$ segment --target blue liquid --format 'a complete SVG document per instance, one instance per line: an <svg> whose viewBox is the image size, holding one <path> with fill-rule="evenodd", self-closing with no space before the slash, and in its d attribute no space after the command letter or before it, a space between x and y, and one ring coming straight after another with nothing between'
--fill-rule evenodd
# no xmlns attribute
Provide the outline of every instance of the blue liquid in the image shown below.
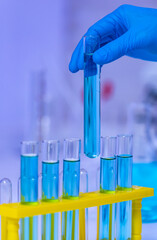
<svg viewBox="0 0 157 240"><path fill-rule="evenodd" d="M131 239L132 219L132 201L128 201L126 202L118 203L117 206L117 240L126 240ZM117 156L118 168L118 190L129 191L131 191L132 187L132 163L133 159L131 155L119 155L121 156Z"/></svg>
<svg viewBox="0 0 157 240"><path fill-rule="evenodd" d="M100 192L109 194L110 193L115 193L116 187L116 179L117 175L116 166L116 158L101 158L100 161ZM109 204L111 205L107 205L101 206L99 208L99 240L113 240L115 239L115 235L114 231L115 227L115 204Z"/></svg>
<svg viewBox="0 0 157 240"><path fill-rule="evenodd" d="M21 158L21 203L24 204L32 205L36 205L38 201L38 156L36 155L22 155ZM36 217L29 217L31 218L26 218L21 220L21 240L38 240L38 218Z"/></svg>
<svg viewBox="0 0 157 240"><path fill-rule="evenodd" d="M42 162L42 201L50 202L57 201L58 201L59 189L59 162ZM58 213L54 213L56 214L48 214L42 217L42 239L45 240L58 240Z"/></svg>
<svg viewBox="0 0 157 240"><path fill-rule="evenodd" d="M157 222L157 162L153 162L149 163L137 163L133 164L133 185L136 185L141 186L154 188L154 197L148 198L144 198L142 201L142 222L147 223L153 222Z"/></svg>
<svg viewBox="0 0 157 240"><path fill-rule="evenodd" d="M86 54L85 57L84 78L84 152L88 157L93 158L99 156L100 152L100 66L96 65L93 61L93 54Z"/></svg>
<svg viewBox="0 0 157 240"><path fill-rule="evenodd" d="M79 196L79 192L80 174L80 160L76 161L75 160L71 161L67 160L64 160L63 163L63 198L70 199L77 199ZM62 240L78 240L78 236L79 232L78 233L79 227L79 210L74 210L76 211L72 211L64 212L62 214Z"/></svg>

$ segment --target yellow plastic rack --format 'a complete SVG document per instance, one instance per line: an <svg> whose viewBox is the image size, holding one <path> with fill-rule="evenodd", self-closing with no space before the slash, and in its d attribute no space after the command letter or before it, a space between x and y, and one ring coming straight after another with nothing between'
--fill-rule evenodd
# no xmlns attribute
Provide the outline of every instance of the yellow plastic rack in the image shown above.
<svg viewBox="0 0 157 240"><path fill-rule="evenodd" d="M79 240L85 240L86 233L85 232L85 208L96 207L103 205L116 203L131 200L133 201L132 210L132 240L141 240L142 226L141 209L142 205L141 204L142 198L149 197L154 195L154 190L151 188L140 187L134 186L132 191L127 192L125 191L118 191L114 194L104 194L97 192L93 192L82 194L80 194L80 198L75 200L60 199L60 201L56 202L47 203L43 202L40 202L36 205L22 205L19 203L4 204L0 205L1 225L1 240L19 240L19 220L22 218L48 214L73 210L79 209Z"/></svg>

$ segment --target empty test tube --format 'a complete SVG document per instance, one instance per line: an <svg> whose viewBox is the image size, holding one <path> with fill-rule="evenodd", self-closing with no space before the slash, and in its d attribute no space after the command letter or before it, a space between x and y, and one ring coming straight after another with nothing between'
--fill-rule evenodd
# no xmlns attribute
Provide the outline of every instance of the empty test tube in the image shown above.
<svg viewBox="0 0 157 240"><path fill-rule="evenodd" d="M26 141L21 143L21 195L21 204L31 205L35 205L38 204L38 143L33 141ZM36 217L30 217L21 220L21 240L38 240L38 218Z"/></svg>
<svg viewBox="0 0 157 240"><path fill-rule="evenodd" d="M7 204L12 202L12 185L11 181L7 178L3 178L0 182L0 204ZM11 231L7 231L6 232L7 222L7 218L5 217L0 217L1 231L1 237L0 239L12 239L12 235L13 236ZM18 234L16 233L16 237L18 238L20 236L17 236ZM11 235L10 233L11 232Z"/></svg>
<svg viewBox="0 0 157 240"><path fill-rule="evenodd" d="M116 137L101 137L101 145L100 166L100 192L105 194L111 194L115 193L116 189L117 170L116 157ZM99 230L98 228L99 235L98 239L101 240L114 240L115 238L115 204L111 204L109 205L100 206L99 209Z"/></svg>
<svg viewBox="0 0 157 240"><path fill-rule="evenodd" d="M133 136L131 135L118 135L117 138L117 151L118 177L118 184L117 189L120 191L131 191L132 189L132 162L133 158L132 154L133 142ZM117 240L127 240L131 239L132 218L132 201L128 201L126 202L122 202L117 204Z"/></svg>
<svg viewBox="0 0 157 240"><path fill-rule="evenodd" d="M100 152L100 66L93 62L93 54L100 46L100 38L97 36L88 35L84 37L84 152L88 157L93 158L99 156Z"/></svg>
<svg viewBox="0 0 157 240"><path fill-rule="evenodd" d="M42 144L42 196L42 201L50 202L54 202L58 201L59 193L59 141L55 140L50 140L52 141L43 141ZM56 214L48 214L44 216L42 216L42 240L58 240L58 213L54 213Z"/></svg>
<svg viewBox="0 0 157 240"><path fill-rule="evenodd" d="M12 202L12 185L11 181L7 178L3 178L0 182L0 204L2 204L7 203L5 204L10 203Z"/></svg>
<svg viewBox="0 0 157 240"><path fill-rule="evenodd" d="M68 139L64 140L64 150L63 171L63 198L68 199L75 199L79 198L80 172L80 159L81 141L78 139ZM75 210L73 211L63 212L62 215L62 240L78 240L79 228L79 210Z"/></svg>

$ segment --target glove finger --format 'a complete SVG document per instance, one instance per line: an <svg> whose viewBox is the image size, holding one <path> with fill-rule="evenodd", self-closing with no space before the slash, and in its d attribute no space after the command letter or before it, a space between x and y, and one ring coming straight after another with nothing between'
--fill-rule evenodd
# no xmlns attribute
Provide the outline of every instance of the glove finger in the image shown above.
<svg viewBox="0 0 157 240"><path fill-rule="evenodd" d="M78 64L79 66L78 62L78 58L80 54L81 50L83 55L83 38L82 38L75 49L72 55L69 65L69 70L73 73L75 73L80 70Z"/></svg>
<svg viewBox="0 0 157 240"><path fill-rule="evenodd" d="M124 20L123 12L121 10L121 6L114 11L98 21L93 25L89 28L86 34L87 35L97 35L102 38L107 38L105 37L111 36L113 40L114 39L118 36L116 35L120 36L123 33L127 31L127 29L125 25L126 24Z"/></svg>
<svg viewBox="0 0 157 240"><path fill-rule="evenodd" d="M107 44L98 50L94 53L93 58L94 62L101 65L108 63L109 63L116 60L121 57L127 54L127 52L131 51L131 50L135 49L135 44L132 42L129 41L133 41L130 35L130 33L129 31L127 32L118 38Z"/></svg>

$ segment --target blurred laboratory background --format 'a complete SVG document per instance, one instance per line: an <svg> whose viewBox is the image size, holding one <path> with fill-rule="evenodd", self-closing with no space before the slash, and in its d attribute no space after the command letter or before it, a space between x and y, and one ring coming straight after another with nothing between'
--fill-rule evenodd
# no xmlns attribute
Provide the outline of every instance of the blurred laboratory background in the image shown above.
<svg viewBox="0 0 157 240"><path fill-rule="evenodd" d="M0 178L8 177L16 184L18 180L20 171L20 141L24 140L35 139L39 140L46 139L57 139L62 140L68 137L78 137L83 139L83 71L76 74L69 73L68 64L73 50L81 37L91 25L107 14L115 9L122 4L130 4L147 7L157 8L157 0L151 0L147 1L139 0L121 0L117 1L103 0L81 0L77 1L71 0L47 0L21 1L17 0L13 1L0 1L0 111L0 151L1 155L0 162ZM103 66L101 76L101 115L102 127L101 132L103 136L110 135L115 135L121 133L134 133L134 164L133 183L137 185L155 187L155 197L143 201L143 222L157 222L157 63L143 61L126 57L124 57L114 62ZM82 167L86 168L89 172L89 190L95 190L96 186L96 180L92 180L94 175L96 179L95 167L97 168L99 164L99 160L87 159L82 153ZM14 197L14 201L16 201L17 189L14 183L13 187ZM154 238L147 238L148 231L145 227L143 239L156 239ZM155 233L155 229L152 223L148 229Z"/></svg>

